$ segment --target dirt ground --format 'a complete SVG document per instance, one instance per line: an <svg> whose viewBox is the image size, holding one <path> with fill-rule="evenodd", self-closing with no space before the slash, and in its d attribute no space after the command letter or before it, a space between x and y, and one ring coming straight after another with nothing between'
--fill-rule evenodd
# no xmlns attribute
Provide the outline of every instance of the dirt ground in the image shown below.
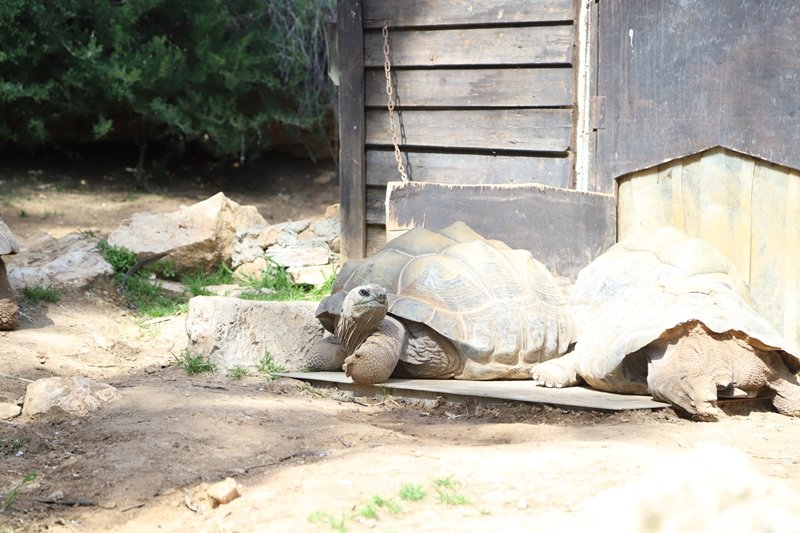
<svg viewBox="0 0 800 533"><path fill-rule="evenodd" d="M800 491L800 422L760 407L739 409L715 423L700 423L678 417L672 411L607 413L510 403L490 405L461 401L403 399L381 391L372 398L286 379L270 382L262 377L189 376L173 361L186 342L182 316L145 321L123 306L112 284L99 282L85 290L63 293L58 304L23 305L20 330L0 334L0 403L20 400L29 380L51 376L83 375L115 386L122 397L104 410L80 419L54 413L32 420L0 421L0 506L28 472L37 472L36 480L20 488L10 509L0 513L0 531L376 531L602 530L585 508L599 493L650 477L655 466L702 444L713 443L741 450L761 473ZM133 188L124 170L21 167L0 172L0 213L23 241L41 230L59 236L81 228L104 236L134 211L170 211L222 191L241 204L254 205L272 222L323 215L326 206L338 200L338 186L331 162L319 164L275 158L256 170L229 173L202 187L190 176L144 193ZM213 509L205 488L230 476L240 485L241 497ZM417 502L399 497L413 490L426 496ZM607 513L629 514L627 501ZM747 483L732 472L725 484Z"/></svg>

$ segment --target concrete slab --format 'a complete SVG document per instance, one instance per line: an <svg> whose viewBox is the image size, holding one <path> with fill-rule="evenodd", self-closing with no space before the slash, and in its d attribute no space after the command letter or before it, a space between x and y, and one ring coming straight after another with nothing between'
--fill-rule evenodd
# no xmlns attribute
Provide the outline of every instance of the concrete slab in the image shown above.
<svg viewBox="0 0 800 533"><path fill-rule="evenodd" d="M386 387L398 391L408 391L447 395L539 403L566 407L608 410L655 409L668 407L668 404L656 401L647 396L613 394L582 387L573 387L561 389L550 389L535 386L532 381L525 380L503 381L475 381L391 378L383 384L367 385L356 384L342 372L290 372L281 374L281 376L312 382L371 388L377 391L381 388Z"/></svg>

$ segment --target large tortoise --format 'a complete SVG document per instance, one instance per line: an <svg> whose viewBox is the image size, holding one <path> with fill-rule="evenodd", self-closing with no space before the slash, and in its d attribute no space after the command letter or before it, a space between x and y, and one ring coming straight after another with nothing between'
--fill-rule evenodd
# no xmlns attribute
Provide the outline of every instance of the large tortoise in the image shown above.
<svg viewBox="0 0 800 533"><path fill-rule="evenodd" d="M537 365L532 378L541 385L555 387L571 386L583 379L592 387L612 392L652 395L702 419L716 419L718 396L738 390L753 394L768 390L777 410L788 415L800 416L800 388L794 374L800 367L797 347L790 344L758 313L750 302L749 290L734 267L706 241L690 238L677 229L666 227L653 232L637 234L615 245L580 272L573 290L572 307L578 332L575 349L563 357Z"/></svg>
<svg viewBox="0 0 800 533"><path fill-rule="evenodd" d="M313 349L309 367L319 370L343 369L355 382L374 383L383 381L393 374L406 377L449 378L476 380L530 378L533 365L564 353L572 341L572 325L566 302L550 272L526 251L512 249L500 241L487 240L463 223L456 223L438 232L414 229L391 241L375 255L364 260L347 262L337 277L331 295L319 304L317 316L325 328L336 336L326 338Z"/></svg>
<svg viewBox="0 0 800 533"><path fill-rule="evenodd" d="M14 295L8 280L6 267L2 258L5 255L15 254L20 250L15 237L8 226L0 218L0 330L14 330L18 325L18 309Z"/></svg>

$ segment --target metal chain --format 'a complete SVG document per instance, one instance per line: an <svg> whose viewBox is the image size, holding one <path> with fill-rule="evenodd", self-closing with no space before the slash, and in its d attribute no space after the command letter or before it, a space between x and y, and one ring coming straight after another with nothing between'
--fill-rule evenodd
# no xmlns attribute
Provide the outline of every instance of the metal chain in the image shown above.
<svg viewBox="0 0 800 533"><path fill-rule="evenodd" d="M388 20L384 22L382 31L384 40L383 46L384 60L384 67L386 79L387 106L390 124L390 130L394 151L398 171L403 182L408 182L409 180L405 167L402 161L402 156L398 142L397 126L394 112L395 104L393 92L390 56Z"/></svg>

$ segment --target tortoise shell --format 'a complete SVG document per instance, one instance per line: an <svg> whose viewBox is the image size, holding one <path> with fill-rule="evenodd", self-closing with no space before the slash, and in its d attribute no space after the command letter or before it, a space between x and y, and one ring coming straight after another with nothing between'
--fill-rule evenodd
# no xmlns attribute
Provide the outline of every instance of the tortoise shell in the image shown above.
<svg viewBox="0 0 800 533"><path fill-rule="evenodd" d="M750 298L748 287L734 266L728 263L722 254L705 241L689 237L673 227L665 227L652 232L635 234L612 247L580 272L573 290L571 301L578 331L575 349L579 373L591 386L615 392L641 392L640 384L627 382L621 366L626 357L654 341L670 330L693 321L699 321L715 333L734 332L755 347L765 350L782 350L787 354L784 358L792 371L796 371L799 365L797 347L782 337L768 321L759 314Z"/></svg>
<svg viewBox="0 0 800 533"><path fill-rule="evenodd" d="M335 281L331 297L321 304L317 314L325 327L331 331L345 293L356 286L374 282L386 288L389 295L389 314L399 319L426 325L451 341L465 361L464 372L457 377L467 379L530 378L530 368L533 364L559 356L565 352L572 340L572 324L566 301L549 271L526 251L513 249L499 241L485 239L463 223L457 223L437 232L415 228L389 242L371 258L346 262Z"/></svg>

